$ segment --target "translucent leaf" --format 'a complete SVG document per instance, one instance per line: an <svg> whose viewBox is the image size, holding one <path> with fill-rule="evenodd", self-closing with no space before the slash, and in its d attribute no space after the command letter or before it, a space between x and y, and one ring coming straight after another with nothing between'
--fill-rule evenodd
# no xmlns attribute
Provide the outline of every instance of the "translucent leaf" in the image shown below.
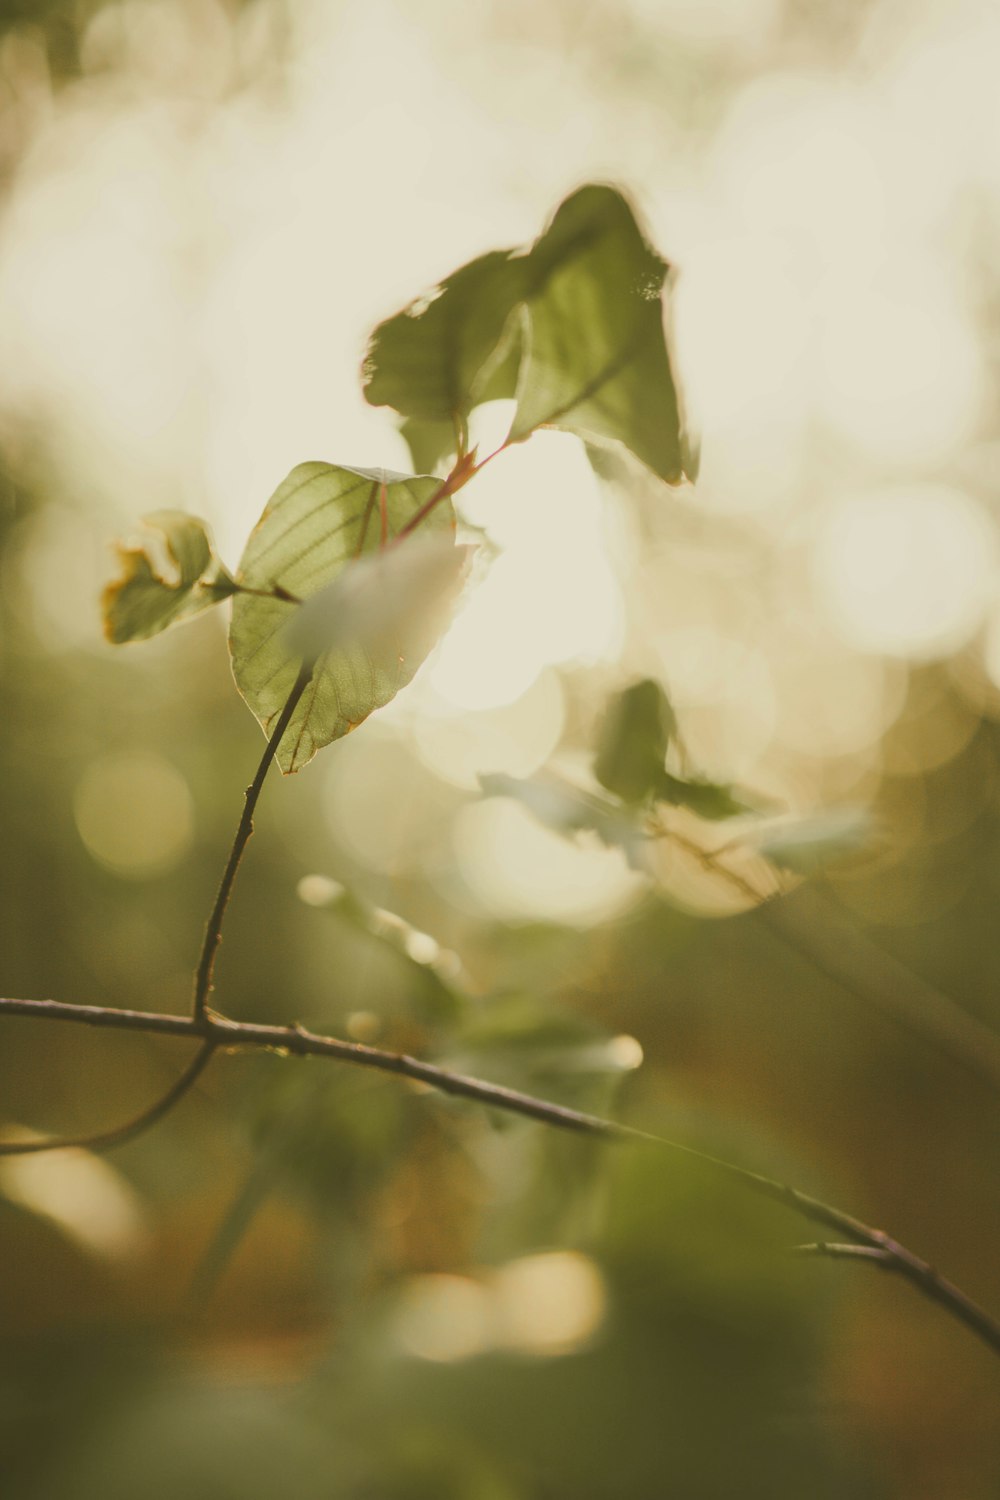
<svg viewBox="0 0 1000 1500"><path fill-rule="evenodd" d="M587 439L620 442L662 479L674 484L684 477L678 400L665 340L661 294L667 267L643 237L627 202L613 187L588 185L566 199L529 256L529 296L530 332L517 389L518 406L510 437L520 441L541 425L560 427Z"/></svg>
<svg viewBox="0 0 1000 1500"><path fill-rule="evenodd" d="M812 874L840 858L856 852L870 840L872 829L871 817L864 809L848 807L805 817L786 819L763 826L753 840L759 852L778 866L802 875Z"/></svg>
<svg viewBox="0 0 1000 1500"><path fill-rule="evenodd" d="M365 398L373 405L390 405L405 416L452 425L463 420L477 403L513 394L518 360L505 337L515 309L523 297L525 261L510 251L495 251L477 258L450 275L434 290L376 328L370 340L362 371ZM509 340L516 338L516 329L511 328Z"/></svg>
<svg viewBox="0 0 1000 1500"><path fill-rule="evenodd" d="M234 601L230 646L234 675L240 692L267 733L287 701L300 669L300 657L286 634L298 600L311 599L354 563L400 533L439 491L439 480L312 462L296 467L272 496L245 549L239 572L240 585L271 593L276 585L290 600L240 593ZM276 755L285 774L301 769L321 747L340 737L386 703L412 678L429 646L394 640L371 655L362 643L343 640L320 655ZM421 530L451 532L455 524L452 506L445 496L421 520Z"/></svg>
<svg viewBox="0 0 1000 1500"><path fill-rule="evenodd" d="M203 611L234 592L236 585L214 551L207 525L198 518L176 511L159 511L143 518L143 524L157 535L146 544L134 547L115 545L123 574L104 589L101 604L106 638L116 644L150 638L170 626Z"/></svg>
<svg viewBox="0 0 1000 1500"><path fill-rule="evenodd" d="M693 472L695 457L684 434L664 331L662 293L667 266L643 238L627 201L611 186L587 186L562 203L548 228L527 251L498 251L479 257L445 279L432 293L380 325L372 336L362 370L366 397L373 405L390 405L417 425L405 433L431 468L458 445L469 411L484 401L517 397L517 408L509 441L522 441L540 426L561 427L591 442L622 444L658 476L672 483ZM442 427L434 433L430 424L446 424L455 436L446 449Z"/></svg>
<svg viewBox="0 0 1000 1500"><path fill-rule="evenodd" d="M638 804L648 797L664 775L664 763L670 738L677 726L673 711L660 684L651 679L645 679L632 685L614 697L609 704L601 727L594 769L596 777L606 789L630 804Z"/></svg>

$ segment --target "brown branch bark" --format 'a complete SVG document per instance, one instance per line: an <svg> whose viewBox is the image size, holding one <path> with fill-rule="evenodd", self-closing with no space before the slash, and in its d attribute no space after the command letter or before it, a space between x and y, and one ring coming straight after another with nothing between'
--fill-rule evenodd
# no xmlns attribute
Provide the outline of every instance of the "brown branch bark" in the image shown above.
<svg viewBox="0 0 1000 1500"><path fill-rule="evenodd" d="M520 1115L554 1127L613 1141L642 1143L693 1157L820 1225L855 1242L844 1253L868 1259L903 1276L924 1296L936 1302L996 1352L1000 1354L1000 1323L965 1294L891 1236L795 1188L677 1142L440 1067L410 1056L315 1033L300 1026L278 1026L229 1020L206 1010L200 1018L91 1006L78 1006L56 1001L0 998L0 1014L150 1033L192 1037L215 1049L257 1048L300 1056L320 1056L393 1074L484 1105Z"/></svg>
<svg viewBox="0 0 1000 1500"><path fill-rule="evenodd" d="M290 722L295 709L310 679L311 672L302 669L272 731L252 782L246 791L243 811L215 901L207 924L195 974L192 1012L195 1022L204 1021L207 1013L215 959L220 941L223 921L244 849L254 830L253 818L263 785L278 746Z"/></svg>

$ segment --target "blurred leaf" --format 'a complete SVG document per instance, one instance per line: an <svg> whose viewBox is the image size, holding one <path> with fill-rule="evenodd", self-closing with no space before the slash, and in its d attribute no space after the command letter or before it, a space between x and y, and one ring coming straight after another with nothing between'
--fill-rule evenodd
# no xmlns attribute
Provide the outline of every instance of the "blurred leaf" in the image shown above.
<svg viewBox="0 0 1000 1500"><path fill-rule="evenodd" d="M595 824L612 805L551 775L523 779L499 772L479 775L483 795L509 797L518 801L536 816L540 822L560 833L574 833L583 829L593 829Z"/></svg>
<svg viewBox="0 0 1000 1500"><path fill-rule="evenodd" d="M437 479L312 462L298 465L274 493L249 539L240 564L240 583L268 592L276 586L297 599L310 599L357 560L378 550L383 539L396 537L438 490ZM321 747L344 735L387 702L412 678L426 651L370 654L356 642L340 645L320 656L276 755L285 774L301 769ZM299 673L299 660L289 646L286 632L295 606L281 599L241 593L235 598L229 639L233 670L239 690L266 733L283 708ZM453 507L445 496L420 523L429 530L450 532L454 525ZM352 607L364 615L367 585ZM327 599L318 616L337 610Z"/></svg>
<svg viewBox="0 0 1000 1500"><path fill-rule="evenodd" d="M593 832L607 846L621 848L632 866L641 868L640 851L649 838L636 814L616 801L583 790L551 774L522 779L502 773L487 773L478 777L484 796L505 796L518 801L542 823L557 833L570 837L584 831Z"/></svg>
<svg viewBox="0 0 1000 1500"><path fill-rule="evenodd" d="M203 611L233 593L237 587L220 559L215 555L207 525L198 518L176 511L159 511L143 517L143 524L158 535L159 541L135 548L116 544L116 551L123 570L121 577L106 587L101 598L106 638L115 644L148 639L170 626Z"/></svg>
<svg viewBox="0 0 1000 1500"><path fill-rule="evenodd" d="M737 797L730 786L706 781L680 779L662 769L656 781L654 790L658 799L676 806L683 806L706 820L716 821L746 814L751 808L749 804Z"/></svg>
<svg viewBox="0 0 1000 1500"><path fill-rule="evenodd" d="M396 954L410 969L414 982L415 997L429 1013L426 1018L432 1022L453 1020L463 1012L468 1003L469 993L462 979L462 968L456 954L441 947L432 936L414 927L398 914L372 904L344 886L334 885L322 909Z"/></svg>
<svg viewBox="0 0 1000 1500"><path fill-rule="evenodd" d="M629 804L639 804L647 798L664 774L664 762L670 738L677 726L674 713L660 684L650 679L644 679L625 689L611 700L601 727L594 769L597 778L605 788Z"/></svg>
<svg viewBox="0 0 1000 1500"><path fill-rule="evenodd" d="M513 395L518 361L510 346L517 336L513 328L505 338L508 323L524 293L525 262L510 251L495 251L479 257L447 277L438 287L377 327L370 338L362 375L365 398L373 405L389 405L409 417L448 425L451 430L480 402Z"/></svg>
<svg viewBox="0 0 1000 1500"><path fill-rule="evenodd" d="M753 840L760 853L780 867L802 875L812 874L840 858L858 851L870 840L872 829L871 817L865 809L848 807L800 818L786 819L778 823L772 822L760 828Z"/></svg>
<svg viewBox="0 0 1000 1500"><path fill-rule="evenodd" d="M449 1040L446 1056L438 1058L447 1067L509 1086L524 1089L585 1108L604 1110L611 1106L609 1086L636 1065L617 1048L611 1034L591 1020L554 1006L534 995L515 993L493 996L466 1010L462 1023Z"/></svg>

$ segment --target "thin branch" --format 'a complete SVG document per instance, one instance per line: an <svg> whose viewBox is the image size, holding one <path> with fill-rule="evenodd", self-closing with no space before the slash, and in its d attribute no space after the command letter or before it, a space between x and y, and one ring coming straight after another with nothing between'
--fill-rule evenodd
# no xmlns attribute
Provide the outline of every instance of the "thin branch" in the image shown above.
<svg viewBox="0 0 1000 1500"><path fill-rule="evenodd" d="M476 461L475 450L459 455L449 475L441 481L438 487L400 529L392 540L394 544L398 544L419 527L435 507L444 499L453 495L466 484L493 458L506 447L506 443L481 462Z"/></svg>
<svg viewBox="0 0 1000 1500"><path fill-rule="evenodd" d="M215 901L207 925L195 975L192 1015L196 1023L204 1022L206 1018L215 958L221 938L222 925L243 851L253 832L253 816L267 774L277 749L311 675L308 669L302 668L270 736L253 780L246 791L243 811Z"/></svg>
<svg viewBox="0 0 1000 1500"><path fill-rule="evenodd" d="M924 1295L938 1304L1000 1354L1000 1323L898 1241L844 1212L793 1187L685 1145L634 1128L424 1062L410 1056L314 1033L300 1026L278 1026L228 1020L207 1010L198 1018L89 1006L76 1006L52 1000L0 999L0 1013L127 1030L201 1038L217 1047L269 1049L298 1056L323 1056L401 1076L444 1092L567 1130L609 1140L650 1144L703 1162L760 1194L784 1205L807 1219L856 1242L856 1248L879 1252L862 1258L874 1260L907 1278Z"/></svg>
<svg viewBox="0 0 1000 1500"><path fill-rule="evenodd" d="M893 1269L893 1259L885 1249L873 1246L848 1243L816 1242L795 1246L796 1253L809 1256L823 1256L831 1258L854 1259L873 1263L885 1269Z"/></svg>
<svg viewBox="0 0 1000 1500"><path fill-rule="evenodd" d="M214 1055L217 1043L208 1038L172 1086L151 1106L124 1124L109 1130L73 1137L35 1139L22 1141L0 1142L0 1157L31 1154L71 1148L99 1151L115 1148L136 1137L160 1121L189 1091Z"/></svg>

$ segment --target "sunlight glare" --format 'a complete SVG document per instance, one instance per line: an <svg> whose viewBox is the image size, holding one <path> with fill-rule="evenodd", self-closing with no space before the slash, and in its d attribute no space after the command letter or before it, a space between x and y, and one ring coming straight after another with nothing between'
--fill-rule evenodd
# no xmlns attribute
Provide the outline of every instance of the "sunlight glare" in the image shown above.
<svg viewBox="0 0 1000 1500"><path fill-rule="evenodd" d="M913 464L940 461L970 434L979 410L983 380L975 335L950 297L943 270L917 264L898 254L887 260L877 276L832 284L820 314L820 393L824 414L841 433L877 459Z"/></svg>
<svg viewBox="0 0 1000 1500"><path fill-rule="evenodd" d="M878 152L880 138L872 102L860 92L823 74L776 72L753 81L736 96L712 148L718 182L733 217L748 236L775 236L796 255L786 268L786 274L868 261L884 239L886 219L886 184Z"/></svg>
<svg viewBox="0 0 1000 1500"><path fill-rule="evenodd" d="M547 665L612 660L621 644L623 625L621 591L608 551L601 490L579 440L567 434L541 431L526 444L514 446L482 472L463 512L472 525L480 525L502 552L470 593L429 667L428 678L435 691L459 707L482 710L511 702L525 692Z"/></svg>

